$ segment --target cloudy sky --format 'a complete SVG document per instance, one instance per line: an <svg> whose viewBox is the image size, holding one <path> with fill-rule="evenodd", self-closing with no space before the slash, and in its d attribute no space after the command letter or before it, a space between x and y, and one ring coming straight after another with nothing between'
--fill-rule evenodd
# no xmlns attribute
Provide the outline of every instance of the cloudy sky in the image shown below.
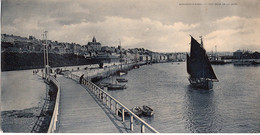
<svg viewBox="0 0 260 135"><path fill-rule="evenodd" d="M42 31L48 30L48 39L65 42L74 42L83 45L92 39L94 35L103 45L112 46L117 46L120 38L123 48L146 48L153 51L164 52L189 52L190 34L197 40L201 34L204 38L204 45L207 51L213 51L217 45L217 51L234 51L238 49L247 49L256 51L260 51L260 0L203 0L58 0L2 0L2 7L1 11L2 19L1 32L4 33L25 36L33 35L37 38L41 38Z"/></svg>

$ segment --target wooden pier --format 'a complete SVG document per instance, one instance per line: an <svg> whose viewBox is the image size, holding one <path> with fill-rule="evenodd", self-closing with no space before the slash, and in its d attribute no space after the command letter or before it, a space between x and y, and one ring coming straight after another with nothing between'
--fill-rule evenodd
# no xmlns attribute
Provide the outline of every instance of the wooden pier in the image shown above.
<svg viewBox="0 0 260 135"><path fill-rule="evenodd" d="M70 79L60 76L58 79L61 85L60 101L59 125L58 123L57 131L61 133L116 133L125 132L123 125L119 125L122 123L105 112L106 111L102 105L98 104L92 96L87 92L85 88L78 83Z"/></svg>
<svg viewBox="0 0 260 135"><path fill-rule="evenodd" d="M58 75L57 78L50 75L48 79L54 82L58 88L57 98L54 111L51 122L49 128L48 133L53 133L57 132L62 133L141 133L149 132L156 133L160 133L136 115L129 109L117 100L102 89L97 86L89 80L83 78L82 83L83 84L79 84L79 76L67 72L63 75ZM131 117L125 118L124 112L129 113ZM104 71L100 73L94 72L96 76L102 73L104 76ZM119 115L119 108L121 108L123 113ZM113 72L105 72L105 74L113 74L114 70ZM111 68L108 69L111 71ZM147 131L144 129L148 129Z"/></svg>

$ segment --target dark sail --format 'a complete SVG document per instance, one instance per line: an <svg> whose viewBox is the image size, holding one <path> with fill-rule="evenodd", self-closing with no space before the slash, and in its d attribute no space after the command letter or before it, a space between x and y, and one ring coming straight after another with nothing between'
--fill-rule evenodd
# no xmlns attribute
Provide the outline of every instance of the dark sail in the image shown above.
<svg viewBox="0 0 260 135"><path fill-rule="evenodd" d="M187 55L187 72L190 74L191 78L209 78L215 80L213 81L218 81L216 76L209 61L208 57L206 53L206 51L191 35L191 47L190 56Z"/></svg>
<svg viewBox="0 0 260 135"><path fill-rule="evenodd" d="M186 59L187 63L187 71L190 75L191 73L190 60L190 56L187 54L186 53L187 61Z"/></svg>

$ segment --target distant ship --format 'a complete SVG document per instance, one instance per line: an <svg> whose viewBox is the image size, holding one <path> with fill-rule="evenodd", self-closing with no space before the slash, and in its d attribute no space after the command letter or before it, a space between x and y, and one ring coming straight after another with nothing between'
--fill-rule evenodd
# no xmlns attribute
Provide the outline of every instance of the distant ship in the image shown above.
<svg viewBox="0 0 260 135"><path fill-rule="evenodd" d="M199 88L206 89L208 90L213 88L213 82L218 82L218 80L214 72L207 55L206 52L207 51L203 48L203 44L202 37L201 38L201 44L199 44L191 35L191 42L190 57L188 53L187 56L187 71L190 76L189 77L190 84L194 87Z"/></svg>

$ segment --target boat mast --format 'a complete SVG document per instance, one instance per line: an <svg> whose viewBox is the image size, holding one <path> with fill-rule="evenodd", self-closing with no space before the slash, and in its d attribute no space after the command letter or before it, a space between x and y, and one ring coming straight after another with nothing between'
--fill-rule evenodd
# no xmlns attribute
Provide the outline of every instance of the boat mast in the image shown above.
<svg viewBox="0 0 260 135"><path fill-rule="evenodd" d="M48 31L43 32L45 33L45 37L46 47L46 61L47 59L46 63L47 67L49 65L48 58L48 48L47 39L47 35Z"/></svg>
<svg viewBox="0 0 260 135"><path fill-rule="evenodd" d="M215 54L216 60L218 60L217 49L217 45L215 45Z"/></svg>
<svg viewBox="0 0 260 135"><path fill-rule="evenodd" d="M203 37L201 36L198 37L201 39L201 48L203 48ZM203 78L205 78L204 63L202 66L203 68ZM205 59L201 59L204 61L205 61Z"/></svg>
<svg viewBox="0 0 260 135"><path fill-rule="evenodd" d="M44 62L44 69L46 65L45 53L45 49L44 38L44 34L42 34L42 38L43 48Z"/></svg>
<svg viewBox="0 0 260 135"><path fill-rule="evenodd" d="M119 43L120 49L119 47L120 51L120 61L121 67L120 65L121 69L122 71L122 63L123 57L122 59L123 55L122 57L121 44L121 40L119 38Z"/></svg>

